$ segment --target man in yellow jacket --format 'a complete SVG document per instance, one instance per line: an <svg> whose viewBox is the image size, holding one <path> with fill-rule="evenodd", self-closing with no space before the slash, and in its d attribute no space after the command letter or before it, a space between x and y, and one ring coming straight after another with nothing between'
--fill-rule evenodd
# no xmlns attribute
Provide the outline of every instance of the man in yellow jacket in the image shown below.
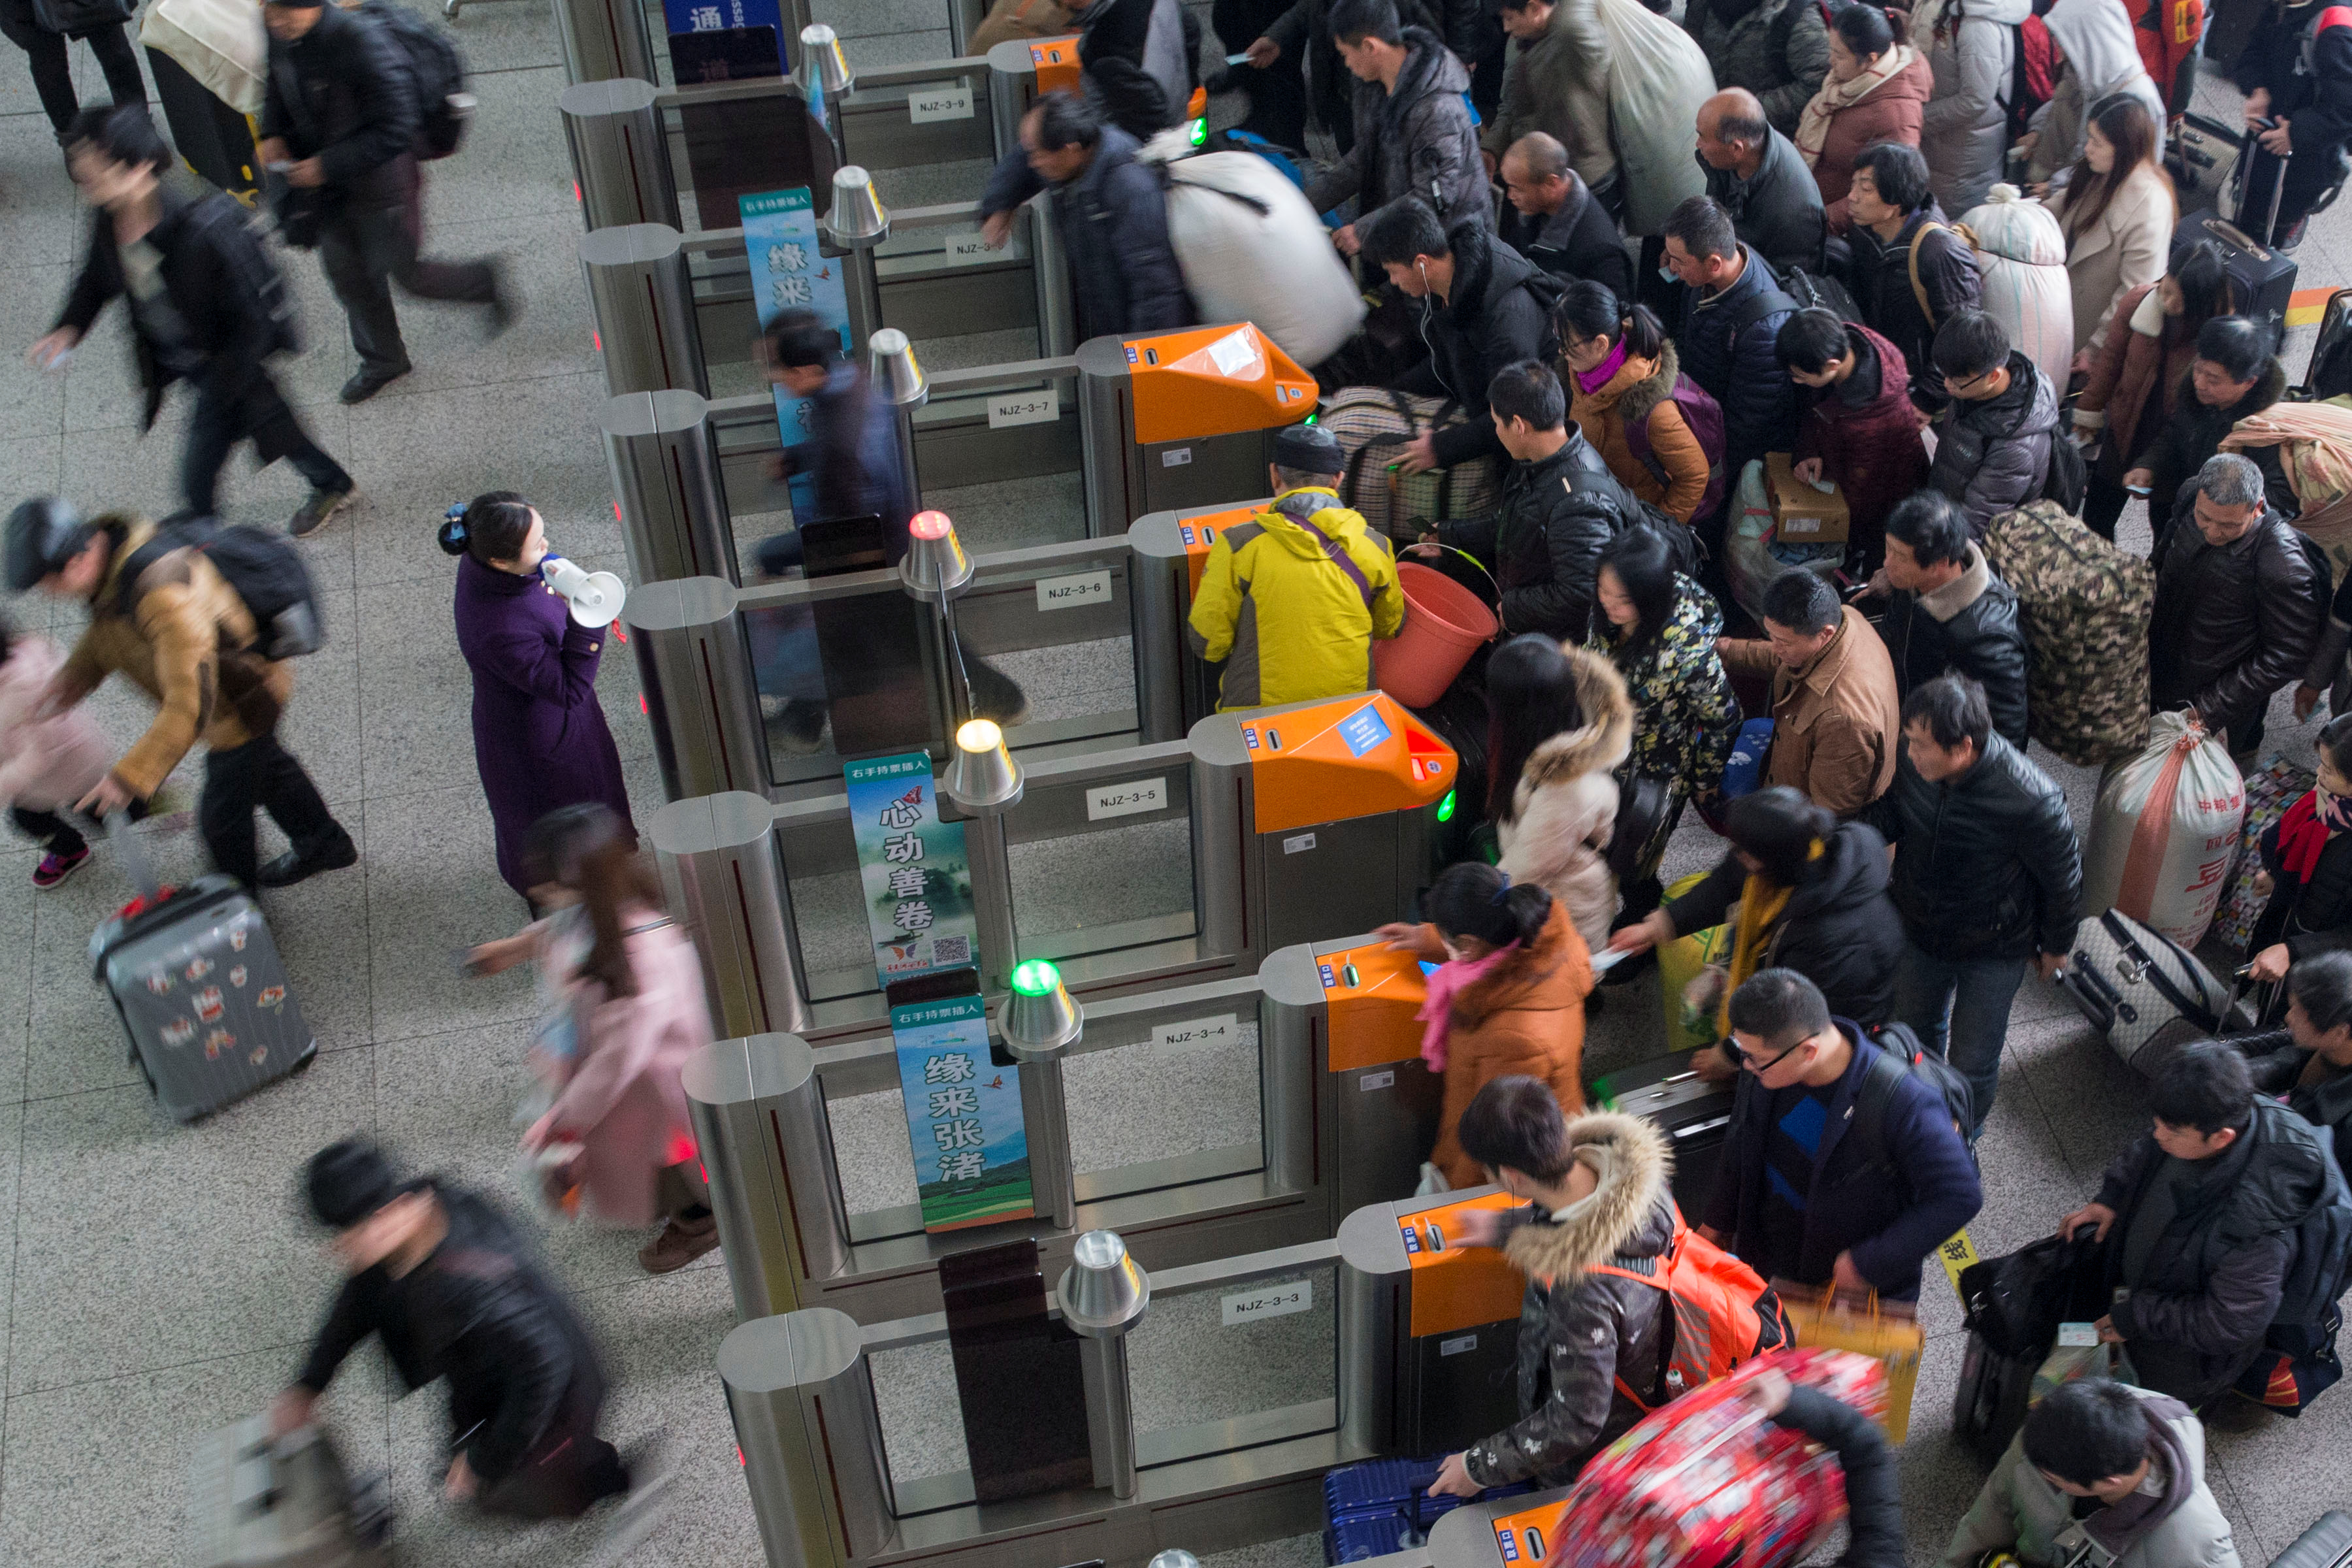
<svg viewBox="0 0 2352 1568"><path fill-rule="evenodd" d="M1278 432L1271 474L1276 494L1270 507L1247 522L1226 529L1213 543L1189 616L1192 647L1204 660L1224 663L1218 707L1224 710L1343 696L1371 687L1371 641L1396 637L1406 609L1389 542L1370 534L1361 514L1340 505L1334 485L1346 466L1338 440L1318 426L1300 425Z"/></svg>

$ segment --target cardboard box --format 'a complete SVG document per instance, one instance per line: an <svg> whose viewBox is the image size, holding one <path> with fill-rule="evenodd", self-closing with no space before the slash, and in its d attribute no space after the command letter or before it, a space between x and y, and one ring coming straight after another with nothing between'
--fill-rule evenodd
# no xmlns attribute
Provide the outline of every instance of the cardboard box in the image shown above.
<svg viewBox="0 0 2352 1568"><path fill-rule="evenodd" d="M1846 500L1836 489L1822 491L1794 477L1790 454L1771 452L1766 458L1767 489L1774 514L1778 539L1784 543L1822 543L1845 542L1849 536L1850 519Z"/></svg>

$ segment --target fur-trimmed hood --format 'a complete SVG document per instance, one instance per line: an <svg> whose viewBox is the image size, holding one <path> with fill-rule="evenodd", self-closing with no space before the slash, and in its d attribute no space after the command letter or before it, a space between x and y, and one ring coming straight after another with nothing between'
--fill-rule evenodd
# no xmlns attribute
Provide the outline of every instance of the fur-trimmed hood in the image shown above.
<svg viewBox="0 0 2352 1568"><path fill-rule="evenodd" d="M1664 342L1648 374L1636 378L1615 392L1613 397L1619 415L1627 424L1646 423L1651 413L1672 394L1680 373L1678 353L1673 342ZM1603 395L1611 395L1611 388L1604 388Z"/></svg>
<svg viewBox="0 0 2352 1568"><path fill-rule="evenodd" d="M1586 721L1583 726L1551 736L1533 751L1523 768L1517 788L1523 795L1591 773L1606 773L1615 769L1630 752L1635 713L1623 677L1606 656L1583 647L1563 646L1573 676L1576 698Z"/></svg>
<svg viewBox="0 0 2352 1568"><path fill-rule="evenodd" d="M1657 1256L1672 1242L1673 1212L1664 1201L1672 1165L1671 1152L1663 1135L1648 1121L1610 1110L1571 1118L1567 1125L1567 1140L1580 1160L1594 1168L1600 1183L1592 1195L1547 1217L1521 1225L1511 1235L1506 1247L1507 1260L1531 1279L1551 1289L1612 1258Z"/></svg>

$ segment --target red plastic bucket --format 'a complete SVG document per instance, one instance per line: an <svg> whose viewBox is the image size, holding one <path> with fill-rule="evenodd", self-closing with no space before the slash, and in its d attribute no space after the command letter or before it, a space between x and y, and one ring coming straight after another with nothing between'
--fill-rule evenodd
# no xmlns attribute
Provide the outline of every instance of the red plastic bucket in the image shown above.
<svg viewBox="0 0 2352 1568"><path fill-rule="evenodd" d="M1493 637L1500 627L1496 616L1476 594L1430 567L1406 562L1398 567L1400 586L1408 604L1403 624L1396 638L1373 643L1373 664L1378 688L1408 708L1424 708L1433 704L1454 680L1477 647Z"/></svg>

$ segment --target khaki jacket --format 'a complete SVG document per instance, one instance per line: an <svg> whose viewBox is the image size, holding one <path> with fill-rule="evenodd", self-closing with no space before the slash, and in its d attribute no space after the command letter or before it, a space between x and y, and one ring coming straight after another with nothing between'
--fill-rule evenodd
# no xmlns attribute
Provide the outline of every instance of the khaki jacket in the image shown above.
<svg viewBox="0 0 2352 1568"><path fill-rule="evenodd" d="M154 522L115 516L99 520L100 527L118 536L108 571L91 603L91 620L60 673L68 692L78 699L119 673L154 698L160 708L150 728L111 768L112 776L141 800L151 798L199 738L212 751L230 751L272 732L289 696L294 674L289 662L270 662L247 651L257 639L257 626L242 601L201 552L182 548L152 563L142 575L129 615L117 614L121 564L156 531Z"/></svg>
<svg viewBox="0 0 2352 1568"><path fill-rule="evenodd" d="M1807 667L1793 675L1780 667L1764 640L1733 641L1724 645L1723 661L1730 669L1771 677L1771 712L1775 726L1766 784L1798 788L1820 806L1850 817L1886 791L1894 776L1900 727L1899 699L1891 658L1882 639L1857 609L1843 608L1842 627Z"/></svg>

